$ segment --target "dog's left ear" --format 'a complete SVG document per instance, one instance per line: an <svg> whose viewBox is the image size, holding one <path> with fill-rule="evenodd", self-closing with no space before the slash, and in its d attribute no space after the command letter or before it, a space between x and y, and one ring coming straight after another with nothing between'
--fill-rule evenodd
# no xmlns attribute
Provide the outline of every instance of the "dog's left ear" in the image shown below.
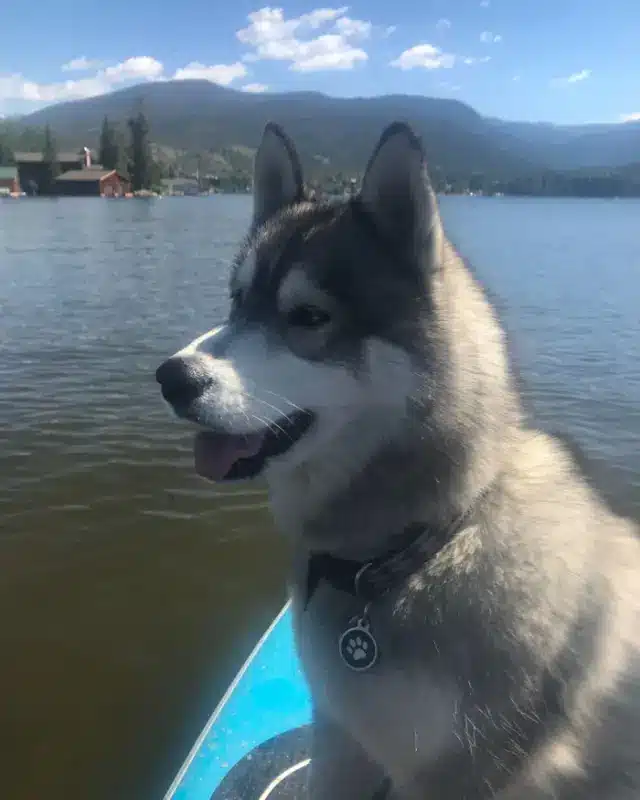
<svg viewBox="0 0 640 800"><path fill-rule="evenodd" d="M254 161L254 197L253 226L258 227L283 208L302 201L303 197L303 182L301 166L295 147L279 125L269 122L266 126Z"/></svg>
<svg viewBox="0 0 640 800"><path fill-rule="evenodd" d="M426 168L426 160L420 140L406 123L395 122L385 129L367 165L360 194L361 203L371 215L376 226L393 245L407 251L407 256L414 258L425 258L431 262L436 255L434 249L439 244L440 222L435 195L431 187Z"/></svg>

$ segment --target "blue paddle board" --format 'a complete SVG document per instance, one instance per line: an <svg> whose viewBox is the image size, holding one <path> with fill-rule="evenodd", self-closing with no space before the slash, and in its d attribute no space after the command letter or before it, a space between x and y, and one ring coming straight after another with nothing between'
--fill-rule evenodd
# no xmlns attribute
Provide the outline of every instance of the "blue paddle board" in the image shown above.
<svg viewBox="0 0 640 800"><path fill-rule="evenodd" d="M293 800L300 797L306 781L309 762L309 736L311 717L310 696L295 651L290 609L288 603L273 622L254 649L210 718L163 800Z"/></svg>

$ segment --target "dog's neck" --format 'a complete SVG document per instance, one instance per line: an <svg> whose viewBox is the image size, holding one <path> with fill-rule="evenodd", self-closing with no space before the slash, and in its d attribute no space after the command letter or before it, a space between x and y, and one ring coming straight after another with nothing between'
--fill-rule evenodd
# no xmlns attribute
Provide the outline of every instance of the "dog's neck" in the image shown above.
<svg viewBox="0 0 640 800"><path fill-rule="evenodd" d="M370 603L390 592L436 556L464 529L480 521L482 505L491 496L494 486L486 487L464 511L452 518L446 526L436 528L420 523L410 525L396 537L396 541L383 553L363 561L348 559L323 552L312 552L308 554L306 605L310 602L313 595L322 582L326 582L338 590Z"/></svg>
<svg viewBox="0 0 640 800"><path fill-rule="evenodd" d="M312 470L298 470L270 488L271 505L278 527L300 547L311 552L320 551L354 560L368 560L395 548L408 528L416 523L434 530L445 529L458 516L471 507L484 489L494 481L498 462L494 460L473 460L461 443L457 448L449 441L438 446L434 441L416 445L416 431L409 426L403 437L382 447L366 464L355 470L340 484L335 484L336 460L327 459L322 470L317 462Z"/></svg>

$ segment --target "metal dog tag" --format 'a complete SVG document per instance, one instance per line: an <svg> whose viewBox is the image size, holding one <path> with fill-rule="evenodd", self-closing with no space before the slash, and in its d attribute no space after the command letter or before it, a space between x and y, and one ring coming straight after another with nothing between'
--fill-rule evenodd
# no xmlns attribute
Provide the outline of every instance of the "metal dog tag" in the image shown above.
<svg viewBox="0 0 640 800"><path fill-rule="evenodd" d="M361 617L356 619L355 624L344 631L339 640L339 651L342 661L352 670L360 672L367 671L375 665L378 659L378 646L375 638L371 632L369 622L366 613Z"/></svg>

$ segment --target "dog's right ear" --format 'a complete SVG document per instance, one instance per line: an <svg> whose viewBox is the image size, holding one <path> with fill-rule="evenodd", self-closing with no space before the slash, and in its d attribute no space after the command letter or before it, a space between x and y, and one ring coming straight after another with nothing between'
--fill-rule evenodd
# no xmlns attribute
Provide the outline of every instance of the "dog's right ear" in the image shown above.
<svg viewBox="0 0 640 800"><path fill-rule="evenodd" d="M370 213L377 228L396 247L405 251L410 258L417 258L426 253L430 263L436 256L434 248L439 245L441 228L436 200L427 175L425 155L420 140L407 123L395 122L385 129L368 163L362 183L360 200L366 210Z"/></svg>
<svg viewBox="0 0 640 800"><path fill-rule="evenodd" d="M254 161L254 194L253 227L258 227L283 208L302 201L303 197L303 183L301 166L295 147L279 125L269 122L266 126Z"/></svg>

